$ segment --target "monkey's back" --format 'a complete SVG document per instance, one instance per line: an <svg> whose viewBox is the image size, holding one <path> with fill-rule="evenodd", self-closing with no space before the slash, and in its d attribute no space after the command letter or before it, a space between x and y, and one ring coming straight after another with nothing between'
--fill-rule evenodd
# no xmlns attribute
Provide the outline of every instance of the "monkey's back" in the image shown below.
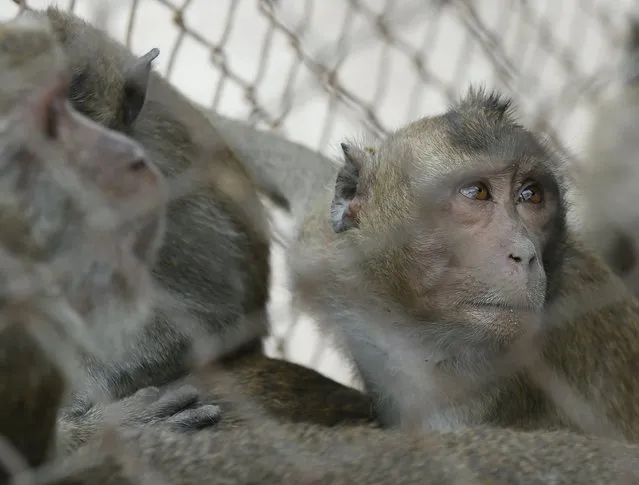
<svg viewBox="0 0 639 485"><path fill-rule="evenodd" d="M192 187L186 186L184 193L174 198L168 205L166 237L153 272L162 290L157 299L162 304L165 295L180 307L177 314L171 314L172 308L156 309L156 316L116 354L112 356L112 371L93 364L96 380L107 380L116 397L122 397L144 385L163 385L188 371L187 354L191 343L240 326L247 317L259 321L251 338L258 339L267 332L266 308L270 275L267 218L251 175L228 149L209 121L199 110L157 73L151 73L146 90L145 102L139 114L129 126L123 125L120 115L125 89L126 68L136 57L122 45L86 22L65 12L50 8L46 13L69 59L72 78L70 97L77 109L94 120L124 133L142 144L155 164L172 185L180 177L194 174Z"/></svg>

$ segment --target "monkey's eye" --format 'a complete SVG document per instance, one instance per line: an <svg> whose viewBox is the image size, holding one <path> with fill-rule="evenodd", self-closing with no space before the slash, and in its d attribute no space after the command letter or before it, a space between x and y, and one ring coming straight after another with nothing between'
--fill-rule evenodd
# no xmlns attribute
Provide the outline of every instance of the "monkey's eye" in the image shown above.
<svg viewBox="0 0 639 485"><path fill-rule="evenodd" d="M530 184L521 190L519 197L520 201L533 203L534 204L540 204L543 200L543 193L542 188L535 184Z"/></svg>
<svg viewBox="0 0 639 485"><path fill-rule="evenodd" d="M490 193L487 186L481 182L477 182L465 187L460 188L460 193L467 198L472 199L483 201L490 199Z"/></svg>

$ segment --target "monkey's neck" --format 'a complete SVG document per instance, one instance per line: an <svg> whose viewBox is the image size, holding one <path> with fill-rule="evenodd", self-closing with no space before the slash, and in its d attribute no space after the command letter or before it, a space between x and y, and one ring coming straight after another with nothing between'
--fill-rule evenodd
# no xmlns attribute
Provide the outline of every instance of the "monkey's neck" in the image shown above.
<svg viewBox="0 0 639 485"><path fill-rule="evenodd" d="M468 329L449 321L439 325L418 321L400 312L387 311L381 319L379 312L371 313L363 309L356 319L349 318L349 314L342 314L336 331L339 339L350 355L373 401L377 419L386 427L398 427L445 430L468 426L491 423L499 417L497 407L511 385L512 378L492 377L492 368L489 364L490 353L497 350L495 346L480 341L469 342ZM453 340L467 342L463 348L447 342L452 334Z"/></svg>
<svg viewBox="0 0 639 485"><path fill-rule="evenodd" d="M376 417L384 427L395 427L431 430L449 430L464 426L486 424L495 413L495 408L503 388L507 386L505 382L474 382L470 374L458 375L438 368L438 360L432 359L436 353L402 344L398 345L395 352L388 353L374 345L364 345L360 343L351 346L350 353L367 389L373 400Z"/></svg>

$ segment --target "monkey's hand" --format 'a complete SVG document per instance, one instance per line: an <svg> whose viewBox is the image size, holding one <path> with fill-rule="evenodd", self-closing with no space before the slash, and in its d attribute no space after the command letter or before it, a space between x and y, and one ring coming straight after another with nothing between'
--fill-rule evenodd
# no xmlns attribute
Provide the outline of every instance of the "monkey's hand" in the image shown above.
<svg viewBox="0 0 639 485"><path fill-rule="evenodd" d="M104 406L103 413L103 418L118 424L129 425L165 424L180 430L186 430L201 429L215 424L220 420L221 408L214 404L201 404L199 391L191 385L185 385L177 388L161 390L156 387L149 387L141 389L131 396Z"/></svg>
<svg viewBox="0 0 639 485"><path fill-rule="evenodd" d="M209 404L202 404L200 400L200 394L196 388L190 385L184 385L179 387L162 389L155 387L147 387L139 390L131 396L106 404L98 404L83 400L76 401L72 408L71 415L76 420L101 421L124 426L165 424L180 430L201 429L215 424L219 421L221 410L220 406Z"/></svg>
<svg viewBox="0 0 639 485"><path fill-rule="evenodd" d="M83 407L77 400L73 407L65 412L58 420L59 428L56 447L56 454L67 455L88 441L93 435L106 426L130 426L165 425L179 431L199 430L216 424L219 420L222 412L220 406L201 403L199 390L190 385L185 385L175 388L159 389L155 387L147 387L126 398L106 404L87 404Z"/></svg>

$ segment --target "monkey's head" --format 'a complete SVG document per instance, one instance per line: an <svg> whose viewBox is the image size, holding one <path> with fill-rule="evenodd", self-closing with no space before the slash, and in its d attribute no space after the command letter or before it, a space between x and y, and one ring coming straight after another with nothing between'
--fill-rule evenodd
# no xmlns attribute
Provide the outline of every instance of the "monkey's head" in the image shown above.
<svg viewBox="0 0 639 485"><path fill-rule="evenodd" d="M554 276L560 262L565 230L565 211L561 178L553 154L533 135L515 122L510 111L510 101L472 88L467 96L443 115L419 120L396 132L373 150L343 144L345 163L337 178L331 213L336 247L356 248L366 254L357 263L368 277L418 320L454 332L461 327L475 336L504 344L521 333L521 317L538 314L552 295Z"/></svg>
<svg viewBox="0 0 639 485"><path fill-rule="evenodd" d="M159 54L157 47L137 58L132 58L127 51L113 40L109 39L108 35L69 13L50 6L45 14L52 26L54 33L68 58L71 81L69 97L74 107L81 113L104 126L124 132L128 132L140 113L145 102L148 82L153 62Z"/></svg>
<svg viewBox="0 0 639 485"><path fill-rule="evenodd" d="M67 99L70 84L62 62L37 80L25 79L25 83L34 86L31 92L12 99L12 107L6 102L0 115L0 243L3 249L29 268L40 268L51 277L57 289L67 297L72 306L93 325L102 318L111 318L116 310L130 322L130 315L145 313L150 289L150 270L163 235L164 205L167 195L163 180L140 146L123 135L96 124L74 110ZM3 91L10 92L11 86L4 84ZM0 78L10 75L2 71Z"/></svg>

